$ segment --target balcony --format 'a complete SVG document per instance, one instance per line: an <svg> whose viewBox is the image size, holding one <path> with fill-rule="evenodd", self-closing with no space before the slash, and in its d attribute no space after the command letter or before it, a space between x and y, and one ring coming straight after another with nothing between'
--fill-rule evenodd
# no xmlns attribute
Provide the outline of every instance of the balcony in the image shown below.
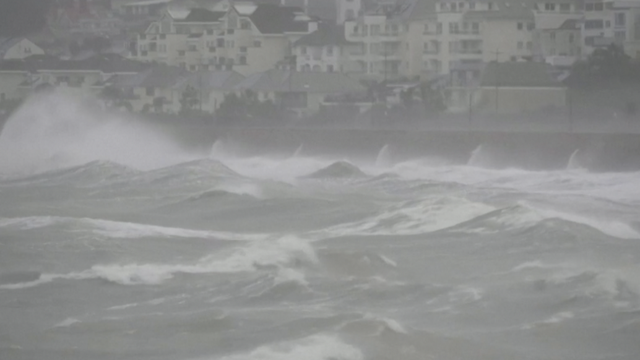
<svg viewBox="0 0 640 360"><path fill-rule="evenodd" d="M483 50L481 49L459 49L454 53L458 54L469 55L481 55L483 54Z"/></svg>

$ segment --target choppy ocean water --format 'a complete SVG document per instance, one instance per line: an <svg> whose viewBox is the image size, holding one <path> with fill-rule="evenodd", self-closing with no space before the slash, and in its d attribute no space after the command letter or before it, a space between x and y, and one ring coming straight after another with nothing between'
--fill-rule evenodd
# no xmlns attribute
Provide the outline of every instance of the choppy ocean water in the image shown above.
<svg viewBox="0 0 640 360"><path fill-rule="evenodd" d="M640 173L592 173L569 162L567 170L543 171L483 168L478 148L466 165L425 157L395 161L388 147L368 157L339 158L307 153L303 145L287 154L237 155L222 141L206 154L182 153L167 139L118 123L83 128L84 116L54 129L43 125L25 131L23 124L47 124L62 117L54 111L44 114L27 109L11 120L0 138L0 288L0 359L195 359L254 360L465 359L634 360L640 357ZM83 140L66 137L70 129ZM66 115L70 106L53 109Z"/></svg>

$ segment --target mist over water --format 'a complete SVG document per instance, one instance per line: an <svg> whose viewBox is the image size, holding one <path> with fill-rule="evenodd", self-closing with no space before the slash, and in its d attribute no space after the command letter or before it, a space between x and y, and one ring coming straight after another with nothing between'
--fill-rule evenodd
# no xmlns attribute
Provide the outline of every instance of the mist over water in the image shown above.
<svg viewBox="0 0 640 360"><path fill-rule="evenodd" d="M462 161L426 154L403 155L399 146L384 145L366 153L357 148L339 154L323 153L304 143L256 147L239 136L221 135L201 154L185 150L170 136L149 125L57 95L31 100L9 120L0 137L0 354L0 359L238 359L261 360L467 359L636 360L640 351L640 173L591 172L583 167L585 156L580 150L563 160L566 169L536 170L502 165L500 155L489 146L479 146Z"/></svg>
<svg viewBox="0 0 640 360"><path fill-rule="evenodd" d="M109 161L140 169L152 169L196 158L179 147L176 143L152 128L123 114L105 113L98 104L78 100L66 95L59 93L33 97L22 106L7 122L0 136L0 173L37 172L80 165L93 161Z"/></svg>

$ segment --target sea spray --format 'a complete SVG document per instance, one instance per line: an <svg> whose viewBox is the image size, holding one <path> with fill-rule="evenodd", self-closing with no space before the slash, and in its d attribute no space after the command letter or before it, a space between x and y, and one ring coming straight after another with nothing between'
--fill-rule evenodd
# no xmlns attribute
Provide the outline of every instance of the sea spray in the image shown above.
<svg viewBox="0 0 640 360"><path fill-rule="evenodd" d="M135 120L122 113L107 113L85 101L62 94L54 93L30 98L7 122L0 136L0 173L11 174L35 173L60 168L75 166L98 160L109 161L139 169L152 169L182 162L196 157L180 147L168 137L155 130L151 126Z"/></svg>

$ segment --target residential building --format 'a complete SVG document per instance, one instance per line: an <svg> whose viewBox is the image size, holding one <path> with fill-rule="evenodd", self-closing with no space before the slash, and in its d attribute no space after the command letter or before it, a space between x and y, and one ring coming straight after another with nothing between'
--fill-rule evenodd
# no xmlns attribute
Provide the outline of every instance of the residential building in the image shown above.
<svg viewBox="0 0 640 360"><path fill-rule="evenodd" d="M292 55L292 44L302 37L318 29L318 21L308 16L299 8L266 4L244 3L235 3L222 19L224 32L216 34L205 34L204 39L209 46L208 58L209 64L226 64L234 70L246 75L265 71L273 68L279 62Z"/></svg>
<svg viewBox="0 0 640 360"><path fill-rule="evenodd" d="M500 113L523 113L549 109L562 108L566 106L567 89L553 75L551 66L545 63L520 61L522 62L506 62L500 63L492 62L487 65L482 74L479 93L476 93L479 98L478 107L480 111Z"/></svg>
<svg viewBox="0 0 640 360"><path fill-rule="evenodd" d="M125 77L115 77L109 80L105 86L114 89L119 95L121 101L126 101L131 105L131 109L136 112L179 113L182 109L182 98L187 88L191 87L197 95L197 110L208 113L213 113L223 101L224 95L235 91L235 86L245 78L235 71L206 71L190 72L181 67L162 65L157 65L133 76Z"/></svg>
<svg viewBox="0 0 640 360"><path fill-rule="evenodd" d="M357 50L352 53L351 57L357 64L358 71L365 78L386 80L401 77L407 73L402 71L401 66L404 55L403 40L408 30L408 18L411 14L412 7L415 5L415 1L399 4L389 3L378 5L357 18L345 22L345 37L347 41L358 44Z"/></svg>
<svg viewBox="0 0 640 360"><path fill-rule="evenodd" d="M339 26L323 24L313 33L303 36L293 44L293 53L296 59L297 71L334 72L339 72L349 74L356 74L361 71L357 64L351 58L351 54L359 48L358 44L348 42L344 36L344 26Z"/></svg>
<svg viewBox="0 0 640 360"><path fill-rule="evenodd" d="M336 4L336 20L337 24L343 24L349 20L354 20L361 14L363 3L362 5L362 0L335 0Z"/></svg>
<svg viewBox="0 0 640 360"><path fill-rule="evenodd" d="M571 19L567 19L557 28L537 29L534 38L534 59L544 61L558 67L567 67L573 65L581 56L581 33L580 29L581 25L578 20Z"/></svg>
<svg viewBox="0 0 640 360"><path fill-rule="evenodd" d="M252 91L257 94L259 101L270 100L287 108L297 112L301 115L307 115L318 111L327 96L332 95L366 93L366 88L356 80L343 74L336 73L284 71L273 69L268 71L250 75L236 86L236 91Z"/></svg>
<svg viewBox="0 0 640 360"><path fill-rule="evenodd" d="M15 99L21 99L26 97L34 91L44 87L51 87L78 94L78 95L99 94L103 88L102 84L107 80L115 76L132 76L143 70L147 66L142 63L129 60L114 54L100 55L88 59L77 61L61 60L55 57L46 55L36 55L20 60L9 60L0 63L0 97Z"/></svg>
<svg viewBox="0 0 640 360"><path fill-rule="evenodd" d="M174 66L179 66L191 71L204 70L234 70L244 74L248 74L267 70L291 54L291 44L301 37L317 29L317 21L313 20L297 8L250 2L237 2L226 11L213 11L206 9L169 8L160 20L152 23L144 33L138 36L134 58L143 61L154 61Z"/></svg>
<svg viewBox="0 0 640 360"><path fill-rule="evenodd" d="M589 54L598 47L605 47L613 43L623 46L628 42L632 45L636 40L635 34L636 30L635 20L638 19L638 13L640 6L640 2L628 0L620 0L616 1L608 0L585 0L584 5L584 19L582 29L582 37L584 50L585 54Z"/></svg>
<svg viewBox="0 0 640 360"><path fill-rule="evenodd" d="M32 55L42 55L45 53L43 49L38 46L28 39L23 37L4 38L0 37L0 60L23 59Z"/></svg>
<svg viewBox="0 0 640 360"><path fill-rule="evenodd" d="M144 33L138 35L134 50L131 55L133 59L144 61L153 61L173 66L179 66L193 71L201 69L203 65L209 65L206 61L207 52L203 52L203 43L205 35L213 35L222 30L221 20L226 12L215 12L204 9L181 9L168 9L160 19L151 23Z"/></svg>

